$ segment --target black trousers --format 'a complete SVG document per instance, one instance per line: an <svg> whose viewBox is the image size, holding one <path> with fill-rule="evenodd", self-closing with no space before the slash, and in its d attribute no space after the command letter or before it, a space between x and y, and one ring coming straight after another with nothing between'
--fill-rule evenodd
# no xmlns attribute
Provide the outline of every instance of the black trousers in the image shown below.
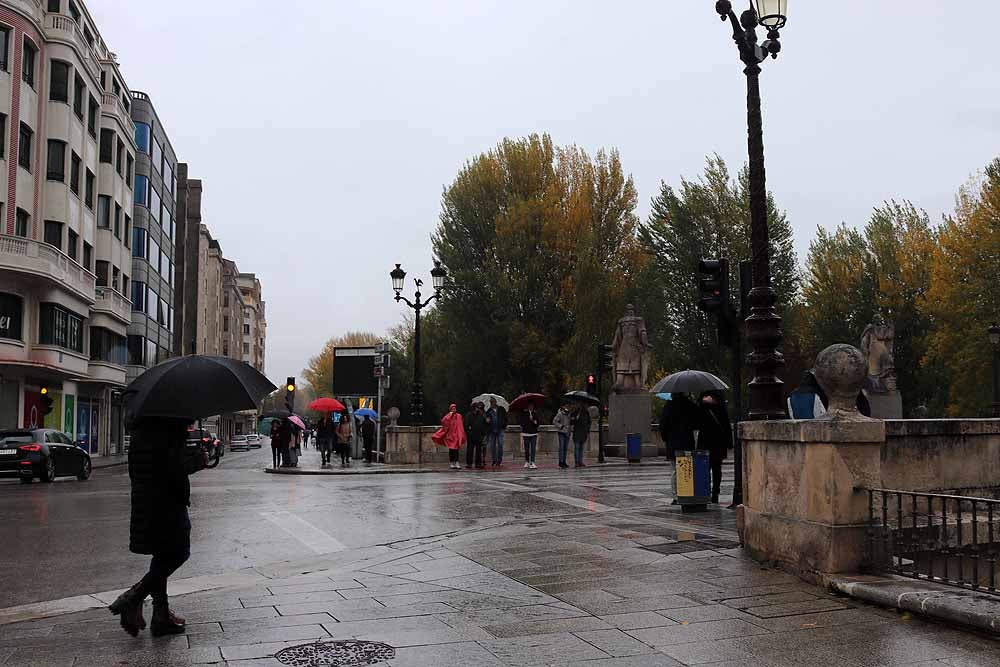
<svg viewBox="0 0 1000 667"><path fill-rule="evenodd" d="M466 453L466 457L467 467L471 467L475 465L477 467L484 466L484 443L480 442L476 443L470 440L467 444Z"/></svg>
<svg viewBox="0 0 1000 667"><path fill-rule="evenodd" d="M275 468L279 467L281 462L280 455L280 449L276 446L272 446L272 450L273 466Z"/></svg>
<svg viewBox="0 0 1000 667"><path fill-rule="evenodd" d="M144 598L147 594L152 597L154 606L168 606L167 587L167 579L188 560L190 553L190 521L185 509L181 524L177 528L177 543L153 554L147 574L140 581L139 586ZM182 517L177 517L180 522Z"/></svg>
<svg viewBox="0 0 1000 667"><path fill-rule="evenodd" d="M712 486L712 496L713 502L717 502L720 494L722 477L722 469L723 459L718 459L714 458L710 458L710 463Z"/></svg>
<svg viewBox="0 0 1000 667"><path fill-rule="evenodd" d="M448 448L449 460L450 463L458 463L459 459L459 449L454 449Z"/></svg>
<svg viewBox="0 0 1000 667"><path fill-rule="evenodd" d="M369 438L365 438L363 441L363 449L365 461L368 463L372 463L372 458L374 446L373 440Z"/></svg>

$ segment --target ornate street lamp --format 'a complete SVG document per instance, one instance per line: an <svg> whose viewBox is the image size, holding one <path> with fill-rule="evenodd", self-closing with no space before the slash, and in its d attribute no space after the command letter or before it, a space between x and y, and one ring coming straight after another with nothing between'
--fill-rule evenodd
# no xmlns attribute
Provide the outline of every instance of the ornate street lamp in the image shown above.
<svg viewBox="0 0 1000 667"><path fill-rule="evenodd" d="M750 292L751 314L746 320L748 337L753 349L747 359L755 374L749 384L749 418L753 420L786 418L783 384L777 373L784 364L784 357L778 349L782 338L781 321L775 310L775 293L772 287L769 263L769 236L759 80L760 64L769 56L776 58L781 48L778 31L786 24L786 0L755 0L738 19L729 0L717 0L716 9L723 21L730 19L733 35L747 79L747 103L751 232L752 288ZM755 29L759 24L768 29L767 39L758 46Z"/></svg>
<svg viewBox="0 0 1000 667"><path fill-rule="evenodd" d="M410 413L413 424L418 426L422 425L423 417L422 369L421 358L421 321L420 314L422 309L441 296L448 273L446 268L438 260L434 260L434 266L431 272L434 293L422 302L420 289L424 282L420 279L414 279L416 289L413 302L401 295L406 277L406 273L398 263L390 273L393 290L395 294L394 299L398 302L402 301L415 311L414 350L414 371L411 398Z"/></svg>
<svg viewBox="0 0 1000 667"><path fill-rule="evenodd" d="M993 323L987 330L989 340L993 349L993 395L992 416L995 418L1000 418L1000 325Z"/></svg>

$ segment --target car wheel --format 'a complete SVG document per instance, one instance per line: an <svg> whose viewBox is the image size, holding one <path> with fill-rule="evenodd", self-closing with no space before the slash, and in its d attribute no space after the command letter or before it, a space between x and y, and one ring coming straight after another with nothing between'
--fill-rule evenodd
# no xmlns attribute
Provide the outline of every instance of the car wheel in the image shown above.
<svg viewBox="0 0 1000 667"><path fill-rule="evenodd" d="M54 461L50 455L46 460L45 467L42 472L40 477L42 482L50 483L55 479L56 473Z"/></svg>
<svg viewBox="0 0 1000 667"><path fill-rule="evenodd" d="M31 484L33 481L33 477L21 477L20 480L22 484Z"/></svg>
<svg viewBox="0 0 1000 667"><path fill-rule="evenodd" d="M84 460L80 473L77 476L78 480L86 480L90 477L92 470L92 464L89 458Z"/></svg>

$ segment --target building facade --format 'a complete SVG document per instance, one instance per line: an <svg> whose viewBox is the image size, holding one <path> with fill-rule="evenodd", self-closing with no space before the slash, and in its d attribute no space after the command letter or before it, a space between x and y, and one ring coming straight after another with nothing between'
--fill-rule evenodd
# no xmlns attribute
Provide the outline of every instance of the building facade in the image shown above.
<svg viewBox="0 0 1000 667"><path fill-rule="evenodd" d="M136 158L133 191L134 214L131 223L131 257L132 277L130 293L132 304L131 322L128 328L128 377L130 381L152 366L174 354L174 264L176 176L176 155L149 95L133 90L131 114L135 129Z"/></svg>
<svg viewBox="0 0 1000 667"><path fill-rule="evenodd" d="M236 280L243 299L242 340L242 359L258 370L263 373L265 368L266 327L265 303L262 297L261 284L254 273L241 273Z"/></svg>
<svg viewBox="0 0 1000 667"><path fill-rule="evenodd" d="M96 455L118 452L122 444L120 390L126 382L126 332L131 320L131 275L132 175L135 163L134 127L130 117L131 95L119 71L116 56L107 48L85 6L76 0L0 0L0 165L7 177L0 185L0 407L0 428L46 426L63 430ZM44 386L53 400L53 411L45 415L40 392Z"/></svg>

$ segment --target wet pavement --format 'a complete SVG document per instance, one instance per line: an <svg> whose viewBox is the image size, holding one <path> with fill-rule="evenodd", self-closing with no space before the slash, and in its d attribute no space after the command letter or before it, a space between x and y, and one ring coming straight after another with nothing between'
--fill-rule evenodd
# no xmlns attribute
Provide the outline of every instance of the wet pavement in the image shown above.
<svg viewBox="0 0 1000 667"><path fill-rule="evenodd" d="M104 608L0 626L0 665L69 667L219 664L234 667L360 663L346 661L369 650L380 665L556 665L584 667L652 667L705 664L720 667L862 666L899 665L970 667L1000 664L1000 645L992 639L854 602L744 559L736 545L734 514L721 508L701 514L682 514L670 501L669 474L665 468L511 471L353 477L264 475L261 470L270 453L228 454L221 468L194 476L194 556L178 577L243 569L254 576L238 586L174 597L172 606L189 621L187 635L153 640L146 631L136 640L124 634ZM79 572L73 585L51 580L48 587L27 587L3 578L3 606L85 592L129 585L144 561L125 552L123 530L127 528L127 479L103 470L87 483L0 487L3 517L27 504L39 526L7 528L18 537L6 542L0 566L24 565L7 552L35 553L40 577L48 566ZM71 550L71 537L55 537L60 529L78 537L89 533L105 541L86 548L106 570L97 585L92 563ZM104 507L90 532L71 518ZM50 541L40 550L20 545L30 539ZM724 494L731 492L731 470L728 466Z"/></svg>

